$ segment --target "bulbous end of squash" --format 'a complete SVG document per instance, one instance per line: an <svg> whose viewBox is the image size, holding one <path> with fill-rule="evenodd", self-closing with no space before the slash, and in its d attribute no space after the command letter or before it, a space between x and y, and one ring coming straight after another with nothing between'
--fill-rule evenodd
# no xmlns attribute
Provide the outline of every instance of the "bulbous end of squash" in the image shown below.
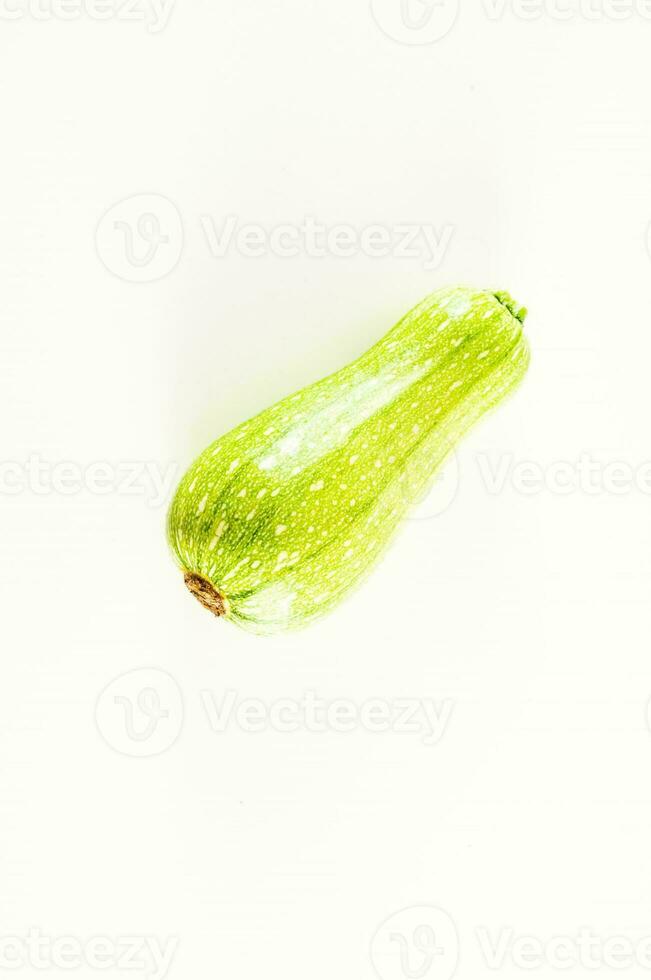
<svg viewBox="0 0 651 980"><path fill-rule="evenodd" d="M528 312L527 308L518 304L507 291L498 291L493 294L504 307L509 310L510 313L523 324L526 318Z"/></svg>
<svg viewBox="0 0 651 980"><path fill-rule="evenodd" d="M202 605L217 617L221 617L226 615L228 610L227 603L225 599L213 586L208 580L197 574L187 572L184 576L184 580L186 585L189 590Z"/></svg>

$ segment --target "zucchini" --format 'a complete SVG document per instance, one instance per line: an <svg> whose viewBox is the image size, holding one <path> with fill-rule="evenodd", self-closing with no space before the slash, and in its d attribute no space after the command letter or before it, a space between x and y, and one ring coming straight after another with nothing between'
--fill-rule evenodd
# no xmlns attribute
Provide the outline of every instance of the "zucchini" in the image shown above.
<svg viewBox="0 0 651 980"><path fill-rule="evenodd" d="M189 590L210 611L256 633L273 633L306 625L332 608L361 580L382 553L411 504L427 490L443 460L469 427L520 383L529 365L529 347L522 331L526 312L505 293L449 286L428 296L367 352L343 369L289 396L222 436L202 453L181 480L168 516L168 539Z"/></svg>

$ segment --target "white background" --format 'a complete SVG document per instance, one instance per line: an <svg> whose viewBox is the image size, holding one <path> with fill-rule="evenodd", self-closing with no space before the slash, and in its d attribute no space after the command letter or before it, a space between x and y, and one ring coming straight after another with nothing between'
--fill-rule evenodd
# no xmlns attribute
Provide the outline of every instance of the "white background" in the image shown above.
<svg viewBox="0 0 651 980"><path fill-rule="evenodd" d="M543 978L562 974L551 938L594 934L600 975L619 973L613 938L638 951L625 975L647 976L643 939L651 935L651 735L646 724L651 681L648 634L651 563L649 440L651 145L648 60L651 12L619 4L547 8L481 3L401 9L399 0L176 1L175 7L28 6L5 0L0 19L1 132L0 313L2 680L0 687L0 935L24 941L29 930L88 949L91 937L145 937L176 949L167 977L398 979L528 975L519 937L533 937ZM458 281L507 290L527 306L533 367L520 392L472 433L435 490L362 590L321 623L300 634L264 641L211 618L186 594L163 535L166 506L142 467L178 478L197 453L220 432L360 354L429 290ZM424 731L374 731L360 717L346 733L334 721L315 732L301 715L296 731L248 730L233 710L224 731L214 731L205 703L300 700L306 694L358 708L374 697L396 712L402 699L435 702L448 713L441 739L426 745ZM403 225L432 228L450 238L434 269L422 249L379 257L364 246L319 254L299 237L309 215L326 228L382 226L393 240ZM233 241L220 258L209 243L231 215L240 226L293 226L300 245L292 258L269 246L257 258ZM61 952L42 952L44 969L17 943L0 945L4 958L22 956L13 976L67 976ZM99 969L91 955L76 977L160 977L151 966ZM139 466L135 492L124 484L127 463ZM482 929L503 952L482 952ZM100 494L91 463L106 463ZM571 975L595 975L583 956Z"/></svg>

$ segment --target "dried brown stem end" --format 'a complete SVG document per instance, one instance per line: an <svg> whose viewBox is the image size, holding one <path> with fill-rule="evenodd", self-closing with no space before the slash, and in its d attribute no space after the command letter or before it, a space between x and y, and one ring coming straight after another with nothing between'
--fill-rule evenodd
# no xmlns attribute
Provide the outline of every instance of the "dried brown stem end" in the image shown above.
<svg viewBox="0 0 651 980"><path fill-rule="evenodd" d="M226 615L226 602L222 595L204 578L194 573L185 573L184 578L185 584L189 590L202 605L217 617L221 617Z"/></svg>

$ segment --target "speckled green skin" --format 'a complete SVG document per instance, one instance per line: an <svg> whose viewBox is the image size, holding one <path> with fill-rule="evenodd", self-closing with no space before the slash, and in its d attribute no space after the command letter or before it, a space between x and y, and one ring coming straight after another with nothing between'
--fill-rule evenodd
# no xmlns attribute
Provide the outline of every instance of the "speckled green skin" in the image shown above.
<svg viewBox="0 0 651 980"><path fill-rule="evenodd" d="M180 483L169 513L168 538L181 569L205 577L224 598L227 618L256 633L271 633L303 626L332 608L370 570L410 506L423 495L444 458L467 429L521 381L529 363L529 350L521 328L526 311L516 306L507 294L454 287L436 291L406 316L368 352L338 372L291 395L220 438L196 460Z"/></svg>

